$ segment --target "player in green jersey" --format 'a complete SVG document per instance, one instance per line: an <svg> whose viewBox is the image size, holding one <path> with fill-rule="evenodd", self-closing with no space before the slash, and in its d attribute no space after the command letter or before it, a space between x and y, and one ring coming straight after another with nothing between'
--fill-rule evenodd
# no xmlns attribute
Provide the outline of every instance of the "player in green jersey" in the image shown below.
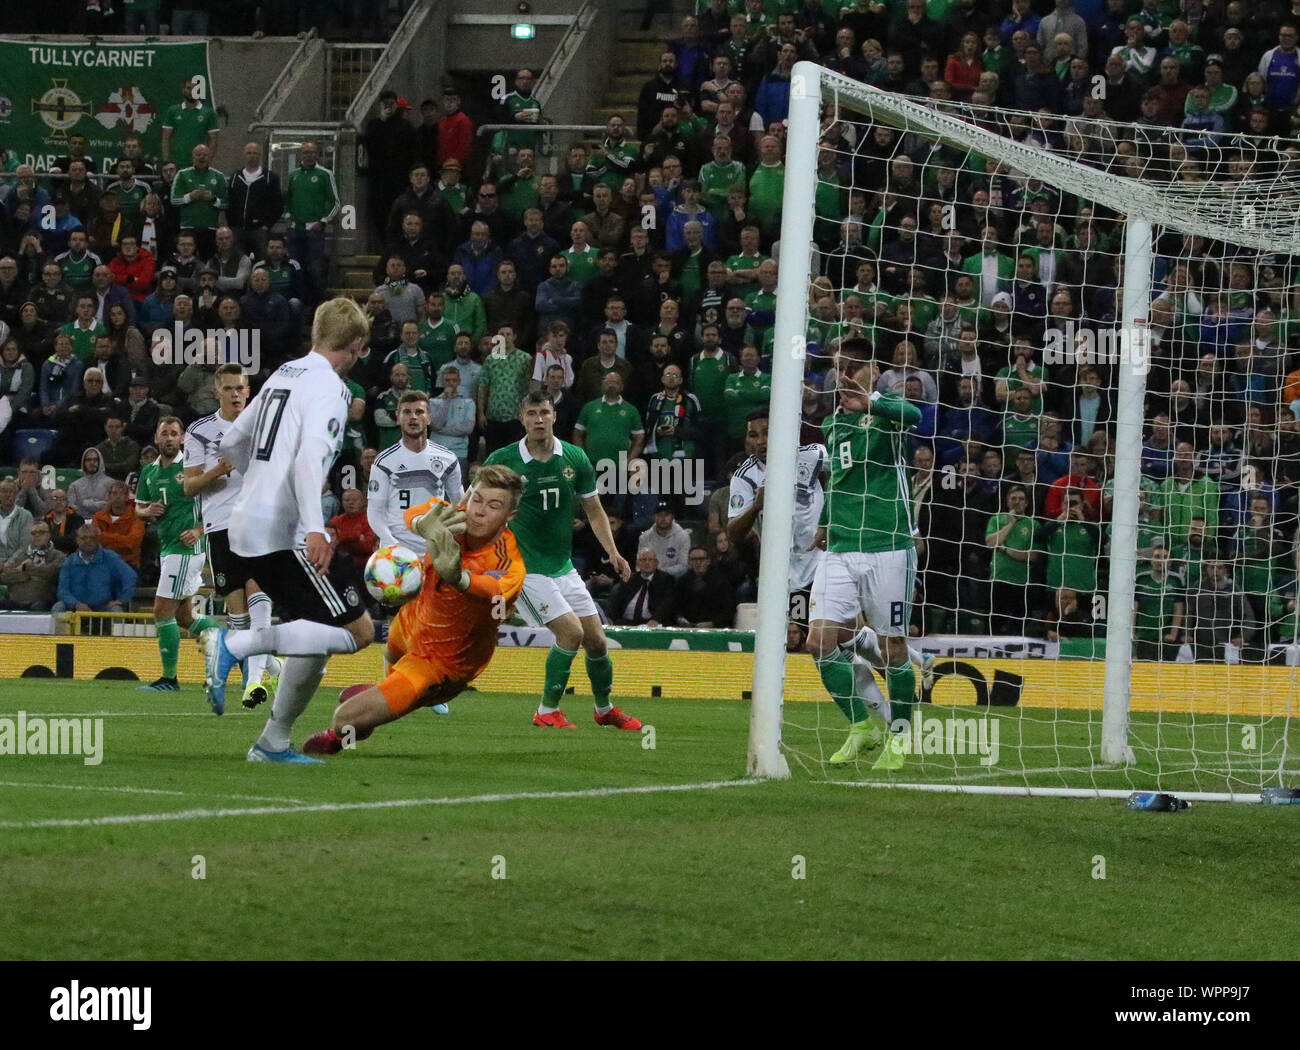
<svg viewBox="0 0 1300 1050"><path fill-rule="evenodd" d="M841 380L840 409L822 424L831 465L824 516L827 533L827 553L814 577L809 607L810 629L808 642L827 690L851 723L849 737L829 761L834 764L848 763L880 743L883 733L870 717L873 707L893 729L874 768L898 769L910 749L910 718L916 683L906 644L917 558L907 480L904 432L922 419L920 411L902 399L873 392L874 367L867 364ZM883 640L889 699L863 698L855 687L851 652L874 644L874 635ZM864 615L871 632L855 632L858 614ZM856 357L855 340L848 340L841 351Z"/></svg>
<svg viewBox="0 0 1300 1050"><path fill-rule="evenodd" d="M140 518L155 521L161 545L161 571L154 603L157 639L162 661L162 677L143 689L162 692L178 692L177 665L180 643L180 627L187 627L195 638L205 629L220 626L213 618L194 619L190 600L201 587L205 558L202 545L203 530L196 513L194 499L184 494L182 445L184 432L182 421L173 415L159 419L154 442L160 452L156 460L142 468L136 488L136 512Z"/></svg>
<svg viewBox="0 0 1300 1050"><path fill-rule="evenodd" d="M640 730L642 723L610 704L613 671L599 614L595 604L571 560L575 500L580 502L594 533L622 580L630 579L631 568L617 550L610 525L597 493L595 470L583 449L554 437L555 410L550 394L542 391L525 394L519 411L526 437L491 453L486 463L507 465L524 479L524 492L512 527L527 570L518 609L531 626L545 626L556 637L546 661L542 700L533 718L534 725L553 728L576 728L559 708L579 646L586 650L586 669L595 699L595 722L626 730Z"/></svg>

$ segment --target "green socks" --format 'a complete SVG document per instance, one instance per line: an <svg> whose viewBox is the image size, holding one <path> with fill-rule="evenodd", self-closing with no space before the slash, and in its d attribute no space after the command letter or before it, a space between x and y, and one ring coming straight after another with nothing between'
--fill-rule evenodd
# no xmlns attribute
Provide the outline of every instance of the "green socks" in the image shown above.
<svg viewBox="0 0 1300 1050"><path fill-rule="evenodd" d="M597 708L607 708L609 704L609 697L612 690L613 676L612 662L607 653L594 659L588 654L585 663L586 670L594 696L594 703Z"/></svg>
<svg viewBox="0 0 1300 1050"><path fill-rule="evenodd" d="M156 625L157 640L161 656L162 670L162 678L176 679L181 634L175 618L164 621L158 621Z"/></svg>
<svg viewBox="0 0 1300 1050"><path fill-rule="evenodd" d="M549 651L545 663L543 694L541 705L544 709L553 710L559 707L566 690L572 663L577 654L576 650L572 651L553 645Z"/></svg>
<svg viewBox="0 0 1300 1050"><path fill-rule="evenodd" d="M887 668L887 683L893 721L906 720L910 723L915 702L916 678L913 666L908 660L901 665Z"/></svg>
<svg viewBox="0 0 1300 1050"><path fill-rule="evenodd" d="M205 630L219 628L222 626L220 621L212 617L203 617L194 620L188 628L192 636L197 638Z"/></svg>
<svg viewBox="0 0 1300 1050"><path fill-rule="evenodd" d="M851 724L865 721L868 717L868 710L862 699L857 696L854 685L852 660L838 647L824 657L817 657L815 661L825 687L833 700ZM891 698L893 690L891 677Z"/></svg>

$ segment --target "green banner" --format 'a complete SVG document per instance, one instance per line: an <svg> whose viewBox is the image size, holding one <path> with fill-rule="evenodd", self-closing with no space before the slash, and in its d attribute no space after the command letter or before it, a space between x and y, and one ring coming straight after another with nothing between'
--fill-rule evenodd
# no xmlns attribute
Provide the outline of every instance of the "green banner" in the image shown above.
<svg viewBox="0 0 1300 1050"><path fill-rule="evenodd" d="M120 152L121 139L133 132L139 135L145 155L159 156L162 124L168 109L182 101L181 86L188 77L200 77L195 95L213 107L206 41L167 43L77 44L0 41L0 143L22 163L29 163L39 172L48 170L58 157L67 155L69 135L83 134L88 140L86 151L100 171L107 171Z"/></svg>

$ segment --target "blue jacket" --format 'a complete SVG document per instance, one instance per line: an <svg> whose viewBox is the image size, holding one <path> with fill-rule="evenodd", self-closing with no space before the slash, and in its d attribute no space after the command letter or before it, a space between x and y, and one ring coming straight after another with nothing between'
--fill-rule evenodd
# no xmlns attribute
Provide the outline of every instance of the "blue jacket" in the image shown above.
<svg viewBox="0 0 1300 1050"><path fill-rule="evenodd" d="M151 335L157 328L170 328L174 319L174 298L164 298L155 292L147 297L140 306L137 315L137 325L143 329L146 335Z"/></svg>
<svg viewBox="0 0 1300 1050"><path fill-rule="evenodd" d="M78 603L83 603L94 609L100 609L112 600L128 604L134 593L137 574L116 552L101 548L88 563L78 549L66 558L60 571L57 590L58 600L72 609Z"/></svg>
<svg viewBox="0 0 1300 1050"><path fill-rule="evenodd" d="M465 269L467 283L471 290L481 296L496 289L496 268L502 260L502 254L495 248L490 246L480 254L475 253L471 241L466 241L457 248L452 259L452 265L459 264Z"/></svg>
<svg viewBox="0 0 1300 1050"><path fill-rule="evenodd" d="M84 367L74 353L66 362L61 362L52 354L41 366L39 385L40 405L57 405L75 396L82 390L82 376Z"/></svg>
<svg viewBox="0 0 1300 1050"><path fill-rule="evenodd" d="M581 302L581 286L571 278L556 279L549 277L539 285L535 298L538 331L545 331L546 325L555 320L563 320L573 329Z"/></svg>
<svg viewBox="0 0 1300 1050"><path fill-rule="evenodd" d="M689 221L699 221L703 229L703 243L708 251L716 251L716 219L706 208L697 214L691 214L685 211L683 206L679 205L673 209L668 218L665 243L666 251L677 252L685 247L684 228Z"/></svg>

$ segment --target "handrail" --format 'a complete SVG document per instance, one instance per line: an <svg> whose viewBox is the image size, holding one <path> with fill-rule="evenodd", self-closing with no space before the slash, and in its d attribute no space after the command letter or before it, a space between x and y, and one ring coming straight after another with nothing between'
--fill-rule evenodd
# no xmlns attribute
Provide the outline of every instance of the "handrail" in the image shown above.
<svg viewBox="0 0 1300 1050"><path fill-rule="evenodd" d="M306 37L299 42L298 46L255 109L254 114L257 121L266 121L274 118L275 112L292 93L298 82L311 62L306 54L309 46L317 52L323 44L318 35L316 28L312 27Z"/></svg>
<svg viewBox="0 0 1300 1050"><path fill-rule="evenodd" d="M557 45L539 77L533 94L543 106L557 87L564 73L583 41L599 13L599 6L595 0L586 0Z"/></svg>
<svg viewBox="0 0 1300 1050"><path fill-rule="evenodd" d="M603 133L606 129L606 124L551 124L544 121L531 125L520 123L498 124L485 124L478 127L476 134L480 136L501 131L526 132L535 130L539 133L559 131L578 131Z"/></svg>
<svg viewBox="0 0 1300 1050"><path fill-rule="evenodd" d="M395 73L398 63L403 59L426 19L431 15L435 4L442 0L414 0L394 32L383 52L358 91L344 118L349 127L359 130L363 127L367 115L372 110L385 86Z"/></svg>

